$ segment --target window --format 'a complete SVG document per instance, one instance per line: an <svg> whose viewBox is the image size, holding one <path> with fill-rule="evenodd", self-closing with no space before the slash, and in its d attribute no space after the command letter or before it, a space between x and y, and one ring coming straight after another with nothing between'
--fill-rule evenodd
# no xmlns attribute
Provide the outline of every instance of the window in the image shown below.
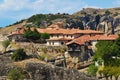
<svg viewBox="0 0 120 80"><path fill-rule="evenodd" d="M63 43L65 42L61 42L61 45L65 44Z"/></svg>
<svg viewBox="0 0 120 80"><path fill-rule="evenodd" d="M49 45L51 45L51 42L49 42Z"/></svg>
<svg viewBox="0 0 120 80"><path fill-rule="evenodd" d="M52 42L52 45L54 45L54 42Z"/></svg>
<svg viewBox="0 0 120 80"><path fill-rule="evenodd" d="M66 35L67 37L69 36L67 35Z"/></svg>
<svg viewBox="0 0 120 80"><path fill-rule="evenodd" d="M56 36L59 37L59 35Z"/></svg>
<svg viewBox="0 0 120 80"><path fill-rule="evenodd" d="M53 35L50 36L53 37Z"/></svg>

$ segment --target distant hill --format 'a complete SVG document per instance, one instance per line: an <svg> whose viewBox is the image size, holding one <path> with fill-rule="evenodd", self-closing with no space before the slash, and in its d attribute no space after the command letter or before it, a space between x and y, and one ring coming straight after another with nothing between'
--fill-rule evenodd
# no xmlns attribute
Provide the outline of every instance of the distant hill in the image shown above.
<svg viewBox="0 0 120 80"><path fill-rule="evenodd" d="M61 13L53 14L38 14L34 15L27 19L23 20L22 20L11 25L1 29L0 30L1 35L2 33L6 34L12 31L18 27L36 27L45 28L50 25L57 22L62 22L63 24L62 28L75 28L86 29L90 29L104 31L106 33L119 33L120 29L120 8L116 8L102 9L87 8L83 8L81 11L75 12L75 13L71 15L66 13L60 14Z"/></svg>

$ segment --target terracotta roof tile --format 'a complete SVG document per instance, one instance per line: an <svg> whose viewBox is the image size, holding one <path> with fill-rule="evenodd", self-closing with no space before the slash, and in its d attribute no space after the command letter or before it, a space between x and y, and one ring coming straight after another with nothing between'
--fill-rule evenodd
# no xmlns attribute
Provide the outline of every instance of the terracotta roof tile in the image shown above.
<svg viewBox="0 0 120 80"><path fill-rule="evenodd" d="M10 33L8 36L21 34L24 34L25 30L23 29L21 29Z"/></svg>
<svg viewBox="0 0 120 80"><path fill-rule="evenodd" d="M84 35L80 37L75 39L74 40L67 43L67 45L74 43L81 44L85 44L86 41L89 41L90 37L89 35Z"/></svg>
<svg viewBox="0 0 120 80"><path fill-rule="evenodd" d="M118 35L107 35L109 36L103 35L98 35L92 36L88 35L84 35L71 41L65 44L68 45L73 43L82 44L86 44L84 43L88 41L89 42L91 40L114 40L118 38Z"/></svg>
<svg viewBox="0 0 120 80"><path fill-rule="evenodd" d="M114 40L118 38L118 35L107 35L109 36L105 35L97 35L93 36L89 39L92 40Z"/></svg>
<svg viewBox="0 0 120 80"><path fill-rule="evenodd" d="M94 35L96 36L92 36L91 35L90 40L97 40L102 36L100 35Z"/></svg>
<svg viewBox="0 0 120 80"><path fill-rule="evenodd" d="M70 34L70 35L77 34L77 33L82 33L82 34L91 34L91 33L94 33L94 34L101 33L103 32L95 31L95 30L80 30L80 29L63 29L63 28L55 28L55 29L46 28L46 29L35 28L38 30L39 33L49 33L49 34ZM21 34L21 33L16 32L16 34ZM34 30L34 28L30 28L31 30ZM24 34L22 33L22 34ZM26 30L27 30L27 29ZM14 32L15 33L15 32Z"/></svg>
<svg viewBox="0 0 120 80"><path fill-rule="evenodd" d="M101 32L93 30L86 30L74 29L70 29L56 28L52 29L48 28L44 29L37 28L38 32L43 33L56 34L74 34L78 33L89 34L93 33L94 34L99 34L97 33L101 34L102 33L103 35L103 32Z"/></svg>
<svg viewBox="0 0 120 80"><path fill-rule="evenodd" d="M73 41L75 40L71 41L65 44L68 45L73 43L80 44L85 44L85 42L86 41L82 40Z"/></svg>

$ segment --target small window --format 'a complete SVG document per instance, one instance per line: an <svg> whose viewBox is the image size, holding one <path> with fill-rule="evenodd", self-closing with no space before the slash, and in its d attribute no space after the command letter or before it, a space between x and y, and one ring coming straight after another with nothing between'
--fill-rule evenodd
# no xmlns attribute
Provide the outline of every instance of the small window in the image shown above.
<svg viewBox="0 0 120 80"><path fill-rule="evenodd" d="M59 37L59 35L56 36Z"/></svg>
<svg viewBox="0 0 120 80"><path fill-rule="evenodd" d="M53 35L50 36L53 37Z"/></svg>
<svg viewBox="0 0 120 80"><path fill-rule="evenodd" d="M51 42L49 42L49 45L51 45Z"/></svg>
<svg viewBox="0 0 120 80"><path fill-rule="evenodd" d="M54 42L52 42L52 45L54 45Z"/></svg>
<svg viewBox="0 0 120 80"><path fill-rule="evenodd" d="M61 42L61 45L65 44L63 43L65 42Z"/></svg>
<svg viewBox="0 0 120 80"><path fill-rule="evenodd" d="M16 35L16 39L19 39L18 35L17 37Z"/></svg>

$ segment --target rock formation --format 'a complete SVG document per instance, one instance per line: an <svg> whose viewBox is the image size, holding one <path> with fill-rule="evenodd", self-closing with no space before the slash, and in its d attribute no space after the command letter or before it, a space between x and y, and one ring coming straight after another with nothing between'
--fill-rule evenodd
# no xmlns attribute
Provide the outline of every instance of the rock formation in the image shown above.
<svg viewBox="0 0 120 80"><path fill-rule="evenodd" d="M9 71L16 68L16 69L21 70L28 75L26 80L29 80L27 79L32 80L95 80L95 78L93 78L83 73L81 73L77 70L73 69L69 69L58 67L53 66L48 64L42 63L44 62L39 62L38 60L36 61L31 61L27 60L28 62L23 61L19 63L20 62L16 62L18 65L13 64L13 63L10 59L10 58L9 54L5 55L0 55L0 79L5 80L6 80L7 77L6 77ZM21 67L22 62L25 63L23 67ZM18 66L19 64L21 66Z"/></svg>

